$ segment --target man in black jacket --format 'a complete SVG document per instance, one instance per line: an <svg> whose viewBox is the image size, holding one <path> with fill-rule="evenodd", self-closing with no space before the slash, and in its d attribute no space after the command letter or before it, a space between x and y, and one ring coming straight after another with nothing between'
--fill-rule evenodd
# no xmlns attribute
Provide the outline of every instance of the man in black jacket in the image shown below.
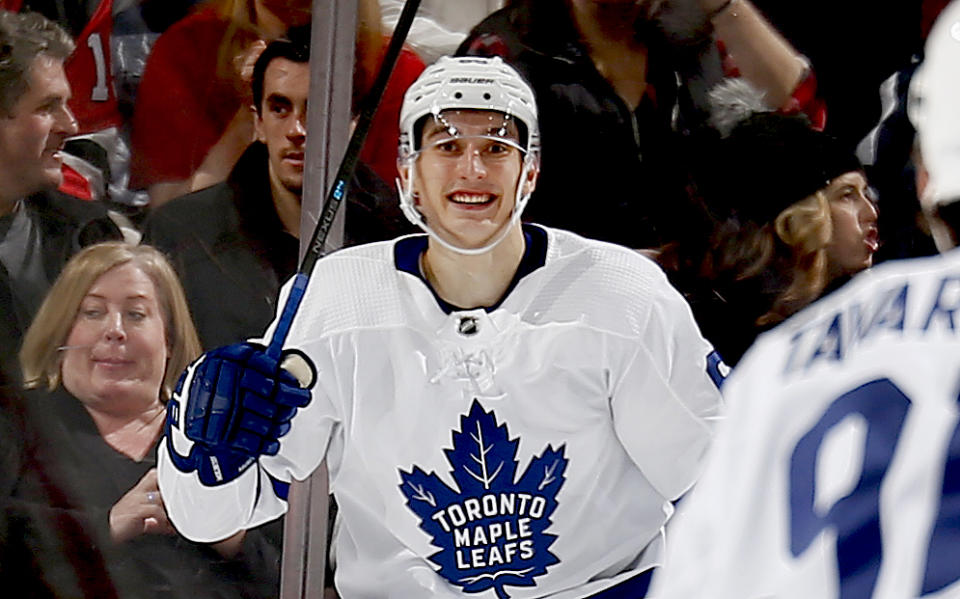
<svg viewBox="0 0 960 599"><path fill-rule="evenodd" d="M203 347L209 349L261 334L274 315L278 287L296 271L306 139L306 109L309 86L308 45L284 39L269 43L255 64L252 83L257 140L244 152L225 182L177 198L157 209L146 222L144 240L168 253L181 278ZM361 164L346 202L346 245L391 238L411 230L402 217L393 191Z"/></svg>
<svg viewBox="0 0 960 599"><path fill-rule="evenodd" d="M83 246L99 241L122 238L119 230L108 217L103 204L78 200L55 190L62 181L60 152L66 139L77 132L76 122L67 105L71 92L64 70L64 62L73 49L73 41L60 27L38 14L0 11L0 45L3 49L0 64L0 228L0 311L3 321L0 325L0 370L13 381L19 378L16 356L22 336L65 262Z"/></svg>

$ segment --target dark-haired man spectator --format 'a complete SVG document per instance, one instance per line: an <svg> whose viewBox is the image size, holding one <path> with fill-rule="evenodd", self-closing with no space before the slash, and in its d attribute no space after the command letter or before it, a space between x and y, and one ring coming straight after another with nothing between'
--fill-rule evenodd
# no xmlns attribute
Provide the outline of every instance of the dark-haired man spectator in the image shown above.
<svg viewBox="0 0 960 599"><path fill-rule="evenodd" d="M56 191L62 180L60 152L66 139L77 132L77 124L68 106L71 91L64 69L64 62L74 47L73 40L57 25L36 13L14 13L0 9L0 150L0 309L4 320L0 351L0 368L12 379L19 378L15 357L22 334L31 321L51 284L69 257L85 245L108 239L121 239L120 231L108 217L105 207L99 203L81 201Z"/></svg>
<svg viewBox="0 0 960 599"><path fill-rule="evenodd" d="M252 83L257 140L241 156L226 182L180 197L160 207L149 218L145 226L144 242L153 244L169 254L181 277L204 348L212 348L259 334L273 316L278 287L296 270L299 244L300 211L305 159L307 98L309 90L309 48L304 44L282 39L269 43L255 64ZM385 239L407 230L391 189L361 164L347 201L347 245Z"/></svg>

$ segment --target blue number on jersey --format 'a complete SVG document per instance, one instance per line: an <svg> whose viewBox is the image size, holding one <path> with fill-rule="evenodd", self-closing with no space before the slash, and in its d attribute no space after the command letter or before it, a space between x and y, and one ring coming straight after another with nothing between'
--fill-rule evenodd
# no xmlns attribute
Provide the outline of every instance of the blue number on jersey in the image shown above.
<svg viewBox="0 0 960 599"><path fill-rule="evenodd" d="M801 555L821 532L831 527L837 534L836 549L839 574L839 598L844 599L871 597L876 584L882 561L882 546L879 513L880 487L896 452L898 442L911 401L890 379L883 378L865 384L841 396L830 405L816 424L800 439L790 459L790 549L795 557ZM815 512L817 454L827 434L851 414L860 414L866 422L867 429L861 473L854 490L835 503L824 516ZM955 556L960 544L960 422L950 442L942 489L942 503L931 535L922 590L923 595L937 591L960 579L960 566Z"/></svg>
<svg viewBox="0 0 960 599"><path fill-rule="evenodd" d="M790 524L791 550L794 556L800 556L824 528L833 527L837 535L836 547L838 568L841 580L840 595L841 599L870 597L878 576L882 555L881 533L879 519L879 501L880 485L893 457L903 421L911 402L890 380L882 379L861 386L843 395L832 403L814 427L801 438L794 450L790 465ZM814 509L816 467L818 451L827 433L850 414L861 414L868 425L862 470L857 486L845 497L841 499L822 517Z"/></svg>

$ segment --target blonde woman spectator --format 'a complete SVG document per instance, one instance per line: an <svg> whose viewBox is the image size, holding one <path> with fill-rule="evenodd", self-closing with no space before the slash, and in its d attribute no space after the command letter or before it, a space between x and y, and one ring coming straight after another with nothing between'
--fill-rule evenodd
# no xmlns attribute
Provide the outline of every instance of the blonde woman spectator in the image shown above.
<svg viewBox="0 0 960 599"><path fill-rule="evenodd" d="M849 276L872 265L872 257L878 247L876 207L867 196L867 181L855 156L826 134L813 130L805 117L759 112L735 126L727 137L708 144L695 175L696 192L706 208L706 216L699 221L690 218L687 236L660 256L674 283L687 297L702 332L729 365L734 366L759 333L776 325L829 290L841 285Z"/></svg>
<svg viewBox="0 0 960 599"><path fill-rule="evenodd" d="M74 570L83 557L62 554L62 538L86 537L89 551L100 553L117 597L268 597L275 593L277 554L258 532L211 546L195 545L178 536L167 519L162 495L156 485L155 448L162 434L169 399L182 369L201 351L180 284L166 259L152 247L107 243L89 247L72 259L56 282L27 333L20 356L25 382L32 390L22 402L25 444L20 474L9 499L9 543L21 538L23 546L6 547L11 564L20 564L29 587L50 591L55 596L74 596L71 586L86 573Z"/></svg>

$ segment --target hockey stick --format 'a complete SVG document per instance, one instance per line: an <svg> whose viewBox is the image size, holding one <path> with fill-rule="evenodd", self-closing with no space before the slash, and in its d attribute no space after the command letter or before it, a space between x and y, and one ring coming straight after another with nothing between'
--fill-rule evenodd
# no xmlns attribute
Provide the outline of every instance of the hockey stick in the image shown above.
<svg viewBox="0 0 960 599"><path fill-rule="evenodd" d="M356 126L350 138L342 160L324 202L323 208L302 262L299 268L266 352L272 358L279 359L289 331L306 289L310 274L316 262L322 255L323 248L341 204L347 194L364 142L420 3L420 0L406 0L374 83L362 102Z"/></svg>
<svg viewBox="0 0 960 599"><path fill-rule="evenodd" d="M406 0L404 6L374 83L362 103L357 122L327 195L318 221L266 352L278 360L308 283L308 279L317 260L321 257L325 243L341 203L346 196L363 143L417 10L420 0ZM329 514L326 462L325 459L307 481L291 488L287 499L289 510L284 528L283 557L281 570L280 591L282 599L318 599L324 595L324 582Z"/></svg>

